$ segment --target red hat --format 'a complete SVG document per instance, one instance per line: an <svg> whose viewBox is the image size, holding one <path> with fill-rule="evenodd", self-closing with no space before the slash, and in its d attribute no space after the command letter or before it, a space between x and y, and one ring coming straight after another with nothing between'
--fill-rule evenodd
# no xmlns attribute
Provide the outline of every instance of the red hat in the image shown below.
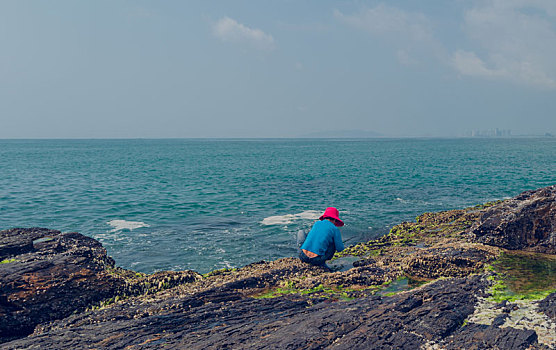
<svg viewBox="0 0 556 350"><path fill-rule="evenodd" d="M323 220L327 218L331 218L336 220L337 222L334 224L338 227L344 226L344 222L343 221L339 219L339 210L333 207L327 207L323 215L319 218L319 220Z"/></svg>

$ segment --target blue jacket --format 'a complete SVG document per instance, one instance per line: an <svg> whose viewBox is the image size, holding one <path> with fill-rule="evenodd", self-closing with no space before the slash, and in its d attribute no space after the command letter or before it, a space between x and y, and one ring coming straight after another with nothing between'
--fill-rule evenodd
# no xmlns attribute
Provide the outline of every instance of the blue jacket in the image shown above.
<svg viewBox="0 0 556 350"><path fill-rule="evenodd" d="M300 249L304 249L319 255L324 255L329 245L334 244L337 251L343 251L344 247L339 229L331 222L327 220L323 220L315 222L315 223L310 231Z"/></svg>

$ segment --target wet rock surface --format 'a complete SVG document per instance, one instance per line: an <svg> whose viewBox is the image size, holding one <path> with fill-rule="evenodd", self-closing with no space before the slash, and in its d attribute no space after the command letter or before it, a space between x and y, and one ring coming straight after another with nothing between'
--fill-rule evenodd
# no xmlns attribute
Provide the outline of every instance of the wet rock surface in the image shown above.
<svg viewBox="0 0 556 350"><path fill-rule="evenodd" d="M0 338L8 338L23 336L32 333L35 326L40 323L65 317L77 310L85 309L90 303L112 297L120 286L118 281L103 273L104 266L113 266L113 260L107 257L104 249L99 242L76 233L63 234L58 231L42 229L15 229L0 232L0 260L6 261L0 268Z"/></svg>
<svg viewBox="0 0 556 350"><path fill-rule="evenodd" d="M388 297L372 295L348 301L335 301L288 296L270 299L241 298L238 294L217 290L210 291L201 297L174 299L176 307L137 317L127 317L125 307L113 307L100 312L74 317L51 326L49 331L6 344L7 348L26 348L32 346L44 348L64 347L103 346L118 348L159 348L216 349L227 348L258 349L271 347L289 349L307 348L316 349L331 347L364 349L368 348L385 349L397 349L418 348L431 340L439 340L455 332L472 312L477 293L482 293L486 283L478 276L469 278L438 281L412 292ZM76 332L87 337L73 337Z"/></svg>
<svg viewBox="0 0 556 350"><path fill-rule="evenodd" d="M472 227L470 233L477 242L514 250L527 250L556 255L556 185L537 190L524 192L518 196L486 210Z"/></svg>
<svg viewBox="0 0 556 350"><path fill-rule="evenodd" d="M554 292L541 301L539 303L539 310L545 314L549 317L555 322L556 322L556 292Z"/></svg>
<svg viewBox="0 0 556 350"><path fill-rule="evenodd" d="M512 328L500 328L496 325L469 324L464 327L462 327L452 336L443 342L443 349L458 350L463 348L471 350L488 349L512 349L547 348L537 343L537 334L532 330L524 330Z"/></svg>
<svg viewBox="0 0 556 350"><path fill-rule="evenodd" d="M501 261L508 244L531 251L545 251L552 246L550 228L554 221L553 205L555 192L553 187L527 192L509 201L492 203L465 209L423 214L413 223L408 222L395 226L389 234L378 239L350 247L336 257L353 263L353 267L330 272L305 264L294 258L255 262L239 269L224 269L201 275L191 271L167 272L145 275L116 267L99 242L76 233L66 233L45 229L11 229L0 233L0 349L106 348L111 349L270 349L461 349L547 349L556 347L555 292L538 301L493 301L493 295L498 276L491 268ZM523 236L532 224L535 229L534 240ZM504 238L506 231L517 238Z"/></svg>
<svg viewBox="0 0 556 350"><path fill-rule="evenodd" d="M168 272L140 278L139 274L114 267L114 260L106 255L106 251L98 241L77 233L63 233L53 230L32 228L0 231L0 308L0 341L21 337L32 333L36 325L53 320L60 319L117 296L137 295L161 289L160 282L169 286L193 280L197 276L188 272Z"/></svg>

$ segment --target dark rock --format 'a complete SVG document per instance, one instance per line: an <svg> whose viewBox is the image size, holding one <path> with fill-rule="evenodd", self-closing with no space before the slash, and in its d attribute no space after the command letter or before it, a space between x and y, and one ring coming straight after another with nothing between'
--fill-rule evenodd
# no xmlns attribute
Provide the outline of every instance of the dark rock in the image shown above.
<svg viewBox="0 0 556 350"><path fill-rule="evenodd" d="M16 255L28 253L34 251L34 247L33 242L36 240L51 236L57 236L61 233L58 231L41 228L31 228L23 230L19 229L13 229L2 231L0 231L0 261Z"/></svg>
<svg viewBox="0 0 556 350"><path fill-rule="evenodd" d="M120 286L117 280L104 273L106 266L113 266L113 260L106 256L106 251L99 242L76 233L62 233L58 231L35 228L31 229L13 229L0 232L2 258L14 261L0 265L0 340L23 336L31 333L36 325L40 323L65 317L77 310L82 310L93 303L112 297Z"/></svg>
<svg viewBox="0 0 556 350"><path fill-rule="evenodd" d="M160 290L164 285L169 286L196 278L193 274L185 272L171 272L149 276L143 279L144 283L134 283L125 278L126 274L136 277L135 273L115 268L113 259L106 255L106 251L98 241L77 233L64 233L47 229L33 228L31 229L11 229L0 232L2 259L10 262L0 264L0 342L30 334L38 324L63 318L117 296L127 296L147 293L151 290Z"/></svg>
<svg viewBox="0 0 556 350"><path fill-rule="evenodd" d="M497 316L496 316L491 325L494 327L499 327L503 325L508 317L509 317L509 315L508 313L504 313Z"/></svg>
<svg viewBox="0 0 556 350"><path fill-rule="evenodd" d="M537 345L537 334L531 330L525 330L510 328L501 328L491 325L491 326L471 323L462 327L452 336L441 343L442 348L453 350L466 349L472 350L487 349L530 349L532 345Z"/></svg>
<svg viewBox="0 0 556 350"><path fill-rule="evenodd" d="M175 307L168 307L151 314L148 310L158 301L124 302L105 309L72 316L26 338L3 344L8 349L24 349L34 347L43 349L66 348L114 348L137 347L143 349L151 348L222 349L264 349L268 348L291 349L303 348L318 349L332 347L340 349L417 349L430 340L438 341L454 333L474 310L475 294L487 285L478 275L463 279L442 280L413 291L390 297L371 296L344 302L313 301L309 298L285 297L270 299L241 298L238 294L232 295L227 288L216 289L197 295L169 300ZM76 331L81 336L75 337Z"/></svg>
<svg viewBox="0 0 556 350"><path fill-rule="evenodd" d="M358 260L354 262L353 261L353 266L356 267L360 267L365 266L377 264L375 259L367 258L365 259Z"/></svg>
<svg viewBox="0 0 556 350"><path fill-rule="evenodd" d="M513 198L485 210L480 219L473 225L469 231L474 241L513 250L527 250L550 254L556 254L556 184L542 189L525 192Z"/></svg>
<svg viewBox="0 0 556 350"><path fill-rule="evenodd" d="M413 296L407 298L395 306L395 310L402 312L407 312L416 308L420 306L424 303L423 302L422 298L414 297Z"/></svg>
<svg viewBox="0 0 556 350"><path fill-rule="evenodd" d="M550 294L544 299L539 302L539 310L548 316L554 321L556 322L556 292Z"/></svg>

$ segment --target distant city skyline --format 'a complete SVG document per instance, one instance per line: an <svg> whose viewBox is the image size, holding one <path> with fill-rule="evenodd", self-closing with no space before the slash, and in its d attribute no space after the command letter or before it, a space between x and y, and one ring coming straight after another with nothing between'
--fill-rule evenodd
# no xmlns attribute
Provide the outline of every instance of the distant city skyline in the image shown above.
<svg viewBox="0 0 556 350"><path fill-rule="evenodd" d="M495 129L482 130L476 129L475 129L471 131L469 136L474 137L510 137L512 136L512 132L511 130L507 130L495 128Z"/></svg>
<svg viewBox="0 0 556 350"><path fill-rule="evenodd" d="M0 138L276 138L344 132L393 137L458 137L482 130L511 130L511 136L556 134L556 1L550 0L390 1L243 1L177 1L151 2L3 0L0 5Z"/></svg>

